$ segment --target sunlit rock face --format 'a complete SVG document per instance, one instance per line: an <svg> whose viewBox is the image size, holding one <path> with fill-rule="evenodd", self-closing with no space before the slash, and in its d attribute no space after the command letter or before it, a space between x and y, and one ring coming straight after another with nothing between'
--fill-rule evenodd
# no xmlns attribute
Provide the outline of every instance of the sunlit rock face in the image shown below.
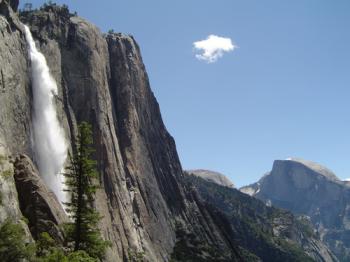
<svg viewBox="0 0 350 262"><path fill-rule="evenodd" d="M167 131L162 120L158 104L151 90L138 45L131 36L120 34L103 35L97 27L77 16L70 14L67 8L56 6L49 6L40 10L21 13L21 21L8 3L0 1L0 30L3 37L0 40L0 105L0 136L9 149L9 154L26 154L41 172L39 176L44 177L46 172L41 169L36 146L44 141L46 137L35 136L35 116L43 112L34 109L37 104L35 100L38 84L33 76L33 61L30 56L35 47L44 57L52 78L48 85L56 83L57 88L50 88L45 101L55 108L58 126L54 124L54 131L59 131L62 127L68 150L72 149L77 137L77 126L79 122L86 121L92 124L95 150L94 157L97 161L99 180L101 187L96 196L95 206L102 216L100 226L103 236L112 243L106 254L106 261L126 261L129 250L145 253L145 261L169 261L175 245L179 224L184 229L187 235L195 235L200 242L230 259L237 260L239 256L238 247L231 245L225 238L221 228L192 191L183 185L183 173L177 154L174 140ZM26 31L22 23L27 25L34 40L26 38ZM48 154L50 162L53 155ZM199 255L208 256L204 253Z"/></svg>
<svg viewBox="0 0 350 262"><path fill-rule="evenodd" d="M233 183L229 178L222 174L217 172L208 170L201 169L197 169L195 170L188 170L186 171L187 173L195 175L204 179L208 181L213 182L219 185L228 187L233 188L234 188L234 184Z"/></svg>
<svg viewBox="0 0 350 262"><path fill-rule="evenodd" d="M293 158L285 160L276 160L271 171L256 183L242 188L240 190L262 200L267 204L286 209L298 214L303 214L308 216L316 227L321 237L338 257L344 261L348 261L350 248L350 189L348 183L337 178L333 172L321 165L308 161Z"/></svg>
<svg viewBox="0 0 350 262"><path fill-rule="evenodd" d="M69 13L67 8L54 5L30 12L21 12L20 19L6 0L0 0L0 97L0 144L7 148L8 155L23 155L15 160L17 184L17 191L12 178L11 184L0 182L8 187L0 190L6 192L6 205L0 207L0 214L13 215L18 219L23 215L36 219L58 223L63 219L52 214L57 211L64 217L57 202L40 178L46 174L37 174L39 163L33 144L40 143L40 137L34 138L35 124L33 113L36 86L32 73L33 66L23 23L28 25L37 50L44 56L57 89L48 101L52 102L59 126L63 128L68 151L72 149L77 137L77 124L83 120L92 123L95 151L93 156L97 163L100 188L97 193L94 205L102 217L100 228L104 238L110 241L111 245L106 254L106 261L128 261L128 251L142 252L145 261L169 261L175 247L179 247L199 258L191 261L214 261L219 256L224 261L243 261L240 246L228 240L226 229L221 222L224 217L204 203L194 188L186 184L174 141L163 124L158 104L151 90L138 45L131 36L120 34L102 34L97 27L77 16ZM26 208L39 203L45 212L33 218ZM44 228L31 228L33 235ZM13 166L12 160L7 159L7 165Z"/></svg>

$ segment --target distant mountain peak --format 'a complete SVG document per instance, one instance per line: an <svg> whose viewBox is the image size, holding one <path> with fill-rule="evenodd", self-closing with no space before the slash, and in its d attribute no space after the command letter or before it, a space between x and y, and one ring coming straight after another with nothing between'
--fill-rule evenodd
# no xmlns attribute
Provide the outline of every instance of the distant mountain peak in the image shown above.
<svg viewBox="0 0 350 262"><path fill-rule="evenodd" d="M187 170L188 173L202 178L206 180L217 184L220 185L232 188L234 188L234 185L232 181L226 176L218 172L209 170L201 169L195 169L193 170Z"/></svg>
<svg viewBox="0 0 350 262"><path fill-rule="evenodd" d="M291 157L284 160L275 160L278 161L289 161L299 163L312 170L315 172L320 174L332 180L338 181L340 180L335 174L335 173L326 167L318 163L312 161L306 160L299 158Z"/></svg>
<svg viewBox="0 0 350 262"><path fill-rule="evenodd" d="M350 243L348 237L350 226L350 214L349 210L350 194L350 182L346 180L341 181L331 170L317 163L298 158L288 158L284 160L275 160L271 171L257 182L241 188L240 191L244 193L264 201L266 205L270 205L291 211L295 214L308 216L321 237L338 258L341 261L349 261L350 253Z"/></svg>

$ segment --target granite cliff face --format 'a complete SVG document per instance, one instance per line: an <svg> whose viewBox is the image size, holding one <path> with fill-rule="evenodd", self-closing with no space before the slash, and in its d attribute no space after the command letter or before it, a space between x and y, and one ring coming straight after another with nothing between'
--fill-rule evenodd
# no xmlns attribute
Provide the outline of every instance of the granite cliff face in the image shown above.
<svg viewBox="0 0 350 262"><path fill-rule="evenodd" d="M13 176L14 172L13 161L10 156L8 150L0 142L0 225L9 220L16 223L21 224L25 231L26 235L26 239L29 243L33 241L31 234L20 209L20 205L18 199L18 194L16 188L15 180Z"/></svg>
<svg viewBox="0 0 350 262"><path fill-rule="evenodd" d="M340 180L328 169L322 166L312 162L299 159L289 159L287 160L276 160L273 165L272 171L266 175L257 183L241 188L241 191L256 197L271 205L289 210L296 214L308 216L316 228L321 238L337 256L342 261L349 261L350 243L349 239L350 233L350 208L349 204L350 198L350 190L348 183Z"/></svg>
<svg viewBox="0 0 350 262"><path fill-rule="evenodd" d="M45 230L55 231L55 225L64 220L63 211L52 207L58 205L57 200L49 198L50 194L43 183L34 173L38 173L29 161L35 161L35 155L32 149L32 95L30 73L30 66L22 22L29 26L37 46L45 56L53 76L57 83L58 93L55 98L59 119L64 128L71 149L76 139L77 125L80 121L86 121L92 124L96 152L94 156L97 161L101 187L97 194L95 204L97 209L103 217L100 226L103 236L111 242L112 246L108 249L106 261L126 261L129 250L145 253L145 261L168 261L178 238L179 227L185 232L185 239L190 234L195 234L197 240L209 246L225 260L238 260L240 256L238 251L226 240L211 214L200 205L193 192L183 185L183 176L174 141L167 131L162 121L158 104L150 88L148 79L137 44L131 36L120 34L103 35L96 27L80 17L70 14L67 8L53 5L31 12L22 12L19 19L7 1L1 1L0 8L0 59L1 83L0 140L10 155L26 154L15 162L17 186L18 191L23 193L17 205L16 196L11 200L16 205L21 206L21 213L17 207L13 215L20 218L22 214L27 217L33 238L46 225ZM39 213L32 217L26 209L38 202L46 214ZM198 250L196 256L210 260L210 254ZM36 195L33 199L26 197L27 193ZM34 222L38 219L42 222L40 228ZM14 182L11 191L16 192Z"/></svg>
<svg viewBox="0 0 350 262"><path fill-rule="evenodd" d="M39 176L37 171L29 157L20 154L15 160L13 164L14 170L14 177L17 190L20 209L23 215L27 220L29 229L34 239L38 239L39 235L44 232L48 232L58 243L63 243L63 236L59 228L63 223L68 222L68 218L56 197L47 187Z"/></svg>
<svg viewBox="0 0 350 262"><path fill-rule="evenodd" d="M246 252L246 258L250 253L252 256L247 261L334 261L338 260L313 231L311 223L303 217L298 218L294 216L288 211L266 206L264 203L237 190L211 182L194 175L187 175L187 182L197 189L204 202L217 212L225 215L226 220L221 222L226 228L227 237L232 239L236 243Z"/></svg>
<svg viewBox="0 0 350 262"><path fill-rule="evenodd" d="M29 241L35 240L42 231L47 231L59 242L62 237L57 227L67 219L57 199L46 186L37 170L36 156L33 150L33 115L33 82L30 76L31 66L22 23L28 25L39 49L45 56L52 75L57 84L58 90L55 100L58 118L65 131L68 146L71 150L76 140L77 124L82 121L90 122L93 126L94 146L96 150L94 156L98 165L100 188L96 196L95 207L103 217L99 226L104 238L110 241L111 245L106 254L106 261L127 261L129 251L144 253L144 261L186 261L185 256L190 260L201 261L245 261L245 254L235 240L227 235L227 218L203 200L197 190L187 183L180 164L174 141L163 124L158 104L151 90L138 45L131 36L120 34L103 34L94 25L73 14L65 7L50 5L35 11L16 13L18 1L0 0L0 151L1 157L0 170L5 176L0 176L0 191L5 202L0 203L0 223L9 218L23 224ZM320 251L320 256L327 258L324 254ZM28 224L22 222L24 216Z"/></svg>

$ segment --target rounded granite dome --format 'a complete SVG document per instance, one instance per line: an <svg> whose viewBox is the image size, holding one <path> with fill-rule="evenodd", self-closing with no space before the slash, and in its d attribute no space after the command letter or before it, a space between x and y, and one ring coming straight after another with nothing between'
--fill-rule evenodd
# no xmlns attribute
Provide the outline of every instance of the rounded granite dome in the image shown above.
<svg viewBox="0 0 350 262"><path fill-rule="evenodd" d="M234 188L234 185L231 180L224 175L220 173L213 171L201 169L196 169L198 170L188 170L187 172L194 175L202 178L206 180L220 185L223 186Z"/></svg>
<svg viewBox="0 0 350 262"><path fill-rule="evenodd" d="M341 180L334 174L334 172L324 166L321 165L317 163L299 158L287 158L286 161L290 161L299 163L316 172L332 180L337 180L337 181Z"/></svg>

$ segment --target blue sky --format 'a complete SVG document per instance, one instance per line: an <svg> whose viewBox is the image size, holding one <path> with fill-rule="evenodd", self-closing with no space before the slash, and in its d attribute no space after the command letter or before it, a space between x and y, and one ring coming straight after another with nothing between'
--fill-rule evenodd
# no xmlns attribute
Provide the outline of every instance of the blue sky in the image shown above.
<svg viewBox="0 0 350 262"><path fill-rule="evenodd" d="M159 102L165 123L169 131L175 138L179 155L184 169L204 168L218 171L229 176L236 185L240 186L254 182L271 169L273 160L291 157L299 157L321 163L333 170L341 178L350 177L350 108L349 104L350 94L350 0L295 0L291 1L271 0L225 0L219 1L178 0L174 1L154 0L143 1L135 0L122 1L118 0L100 1L83 0L65 1L55 1L68 4L71 10L88 19L105 32L110 30L132 34L140 45L143 57L150 79L152 88ZM214 63L196 60L193 43L205 39L212 34L230 39L239 47L230 52L226 53ZM41 5L44 1L30 1L36 6Z"/></svg>

